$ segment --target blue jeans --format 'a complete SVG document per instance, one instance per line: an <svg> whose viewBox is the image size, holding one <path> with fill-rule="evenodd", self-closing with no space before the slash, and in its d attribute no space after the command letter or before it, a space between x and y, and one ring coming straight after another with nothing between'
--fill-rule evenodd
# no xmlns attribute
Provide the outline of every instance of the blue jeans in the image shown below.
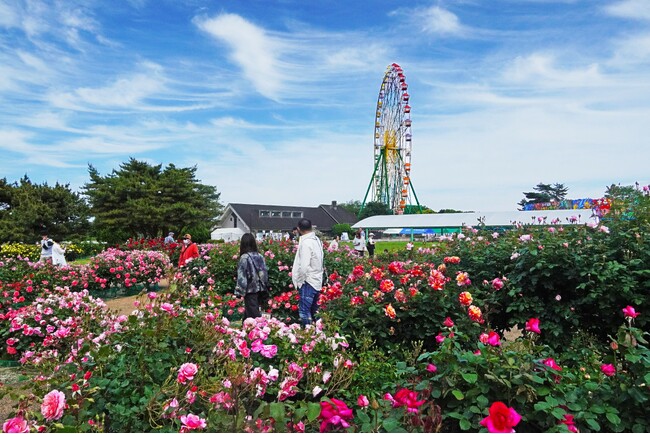
<svg viewBox="0 0 650 434"><path fill-rule="evenodd" d="M303 326L310 324L316 320L316 315L318 308L318 300L320 295L319 291L316 291L312 286L305 282L299 290L299 294L300 298L299 303L299 314L301 322Z"/></svg>

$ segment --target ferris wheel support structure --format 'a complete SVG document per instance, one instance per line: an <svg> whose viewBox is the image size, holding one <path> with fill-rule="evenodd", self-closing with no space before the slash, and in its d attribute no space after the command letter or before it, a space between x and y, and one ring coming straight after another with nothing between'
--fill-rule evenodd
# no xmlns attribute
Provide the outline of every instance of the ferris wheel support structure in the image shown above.
<svg viewBox="0 0 650 434"><path fill-rule="evenodd" d="M374 156L373 173L360 210L360 216L368 201L384 203L395 214L409 213L414 211L413 200L417 206L417 210L422 210L410 178L411 170L411 146L412 140L410 111L408 85L402 69L398 64L394 63L387 67L380 89L377 103L373 152Z"/></svg>

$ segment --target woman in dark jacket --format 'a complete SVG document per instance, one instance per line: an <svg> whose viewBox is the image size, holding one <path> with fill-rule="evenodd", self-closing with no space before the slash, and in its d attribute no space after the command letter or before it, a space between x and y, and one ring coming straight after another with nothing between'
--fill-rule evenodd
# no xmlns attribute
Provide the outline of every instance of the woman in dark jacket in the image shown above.
<svg viewBox="0 0 650 434"><path fill-rule="evenodd" d="M235 296L244 297L245 311L243 320L250 317L254 318L261 317L260 306L264 301L268 299L268 272L264 258L259 252L255 238L251 233L247 233L242 236L240 244L240 258L238 263L237 276L237 284L235 290Z"/></svg>

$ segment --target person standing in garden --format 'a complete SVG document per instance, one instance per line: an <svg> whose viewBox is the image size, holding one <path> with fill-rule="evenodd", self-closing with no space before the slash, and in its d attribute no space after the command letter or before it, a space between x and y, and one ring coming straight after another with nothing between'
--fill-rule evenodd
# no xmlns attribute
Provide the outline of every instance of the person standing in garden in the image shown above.
<svg viewBox="0 0 650 434"><path fill-rule="evenodd" d="M374 257L375 245L374 234L370 232L367 244L367 246L366 246L368 251L369 257L372 258Z"/></svg>
<svg viewBox="0 0 650 434"><path fill-rule="evenodd" d="M54 241L49 238L47 231L41 231L42 240L40 241L41 251L39 262L52 262L52 255L53 251Z"/></svg>
<svg viewBox="0 0 650 434"><path fill-rule="evenodd" d="M302 325L305 326L315 321L318 308L318 301L323 282L323 244L313 231L311 221L307 219L301 219L298 223L298 230L300 234L297 250L292 269L292 279L294 287L299 290L299 314Z"/></svg>
<svg viewBox="0 0 650 434"><path fill-rule="evenodd" d="M267 300L269 295L268 290L269 281L267 269L264 258L258 251L256 240L254 235L250 233L245 233L242 237L240 243L240 256L237 271L237 281L234 293L239 297L243 297L245 308L243 320L247 318L256 318L261 316L260 307Z"/></svg>
<svg viewBox="0 0 650 434"><path fill-rule="evenodd" d="M364 251L366 248L365 238L364 238L362 229L359 229L356 233L353 242L354 249L357 254L360 258L364 256Z"/></svg>
<svg viewBox="0 0 650 434"><path fill-rule="evenodd" d="M171 244L175 243L174 236L174 232L169 232L167 237L164 240L164 244Z"/></svg>
<svg viewBox="0 0 650 434"><path fill-rule="evenodd" d="M194 259L199 257L198 247L197 247L196 243L193 243L190 234L185 234L183 238L183 243L179 259L178 266L181 267L186 265Z"/></svg>
<svg viewBox="0 0 650 434"><path fill-rule="evenodd" d="M60 266L64 267L67 266L67 262L65 258L65 249L58 243L54 242L52 248L52 264L56 266Z"/></svg>

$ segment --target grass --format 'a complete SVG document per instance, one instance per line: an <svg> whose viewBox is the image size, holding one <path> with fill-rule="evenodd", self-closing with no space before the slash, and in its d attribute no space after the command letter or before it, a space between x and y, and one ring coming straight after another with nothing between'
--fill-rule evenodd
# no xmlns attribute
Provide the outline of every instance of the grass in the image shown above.
<svg viewBox="0 0 650 434"><path fill-rule="evenodd" d="M389 253L405 250L407 245L411 241L405 240L386 240L384 241L377 241L375 245L375 252L378 253L388 250ZM415 250L421 247L424 248L431 248L435 244L434 242L414 241L413 244ZM352 249L354 248L352 242L340 242L340 246L345 245Z"/></svg>
<svg viewBox="0 0 650 434"><path fill-rule="evenodd" d="M74 261L69 261L68 264L73 265L71 264L78 265L85 265L91 262L91 257L87 257L89 258L80 258Z"/></svg>

